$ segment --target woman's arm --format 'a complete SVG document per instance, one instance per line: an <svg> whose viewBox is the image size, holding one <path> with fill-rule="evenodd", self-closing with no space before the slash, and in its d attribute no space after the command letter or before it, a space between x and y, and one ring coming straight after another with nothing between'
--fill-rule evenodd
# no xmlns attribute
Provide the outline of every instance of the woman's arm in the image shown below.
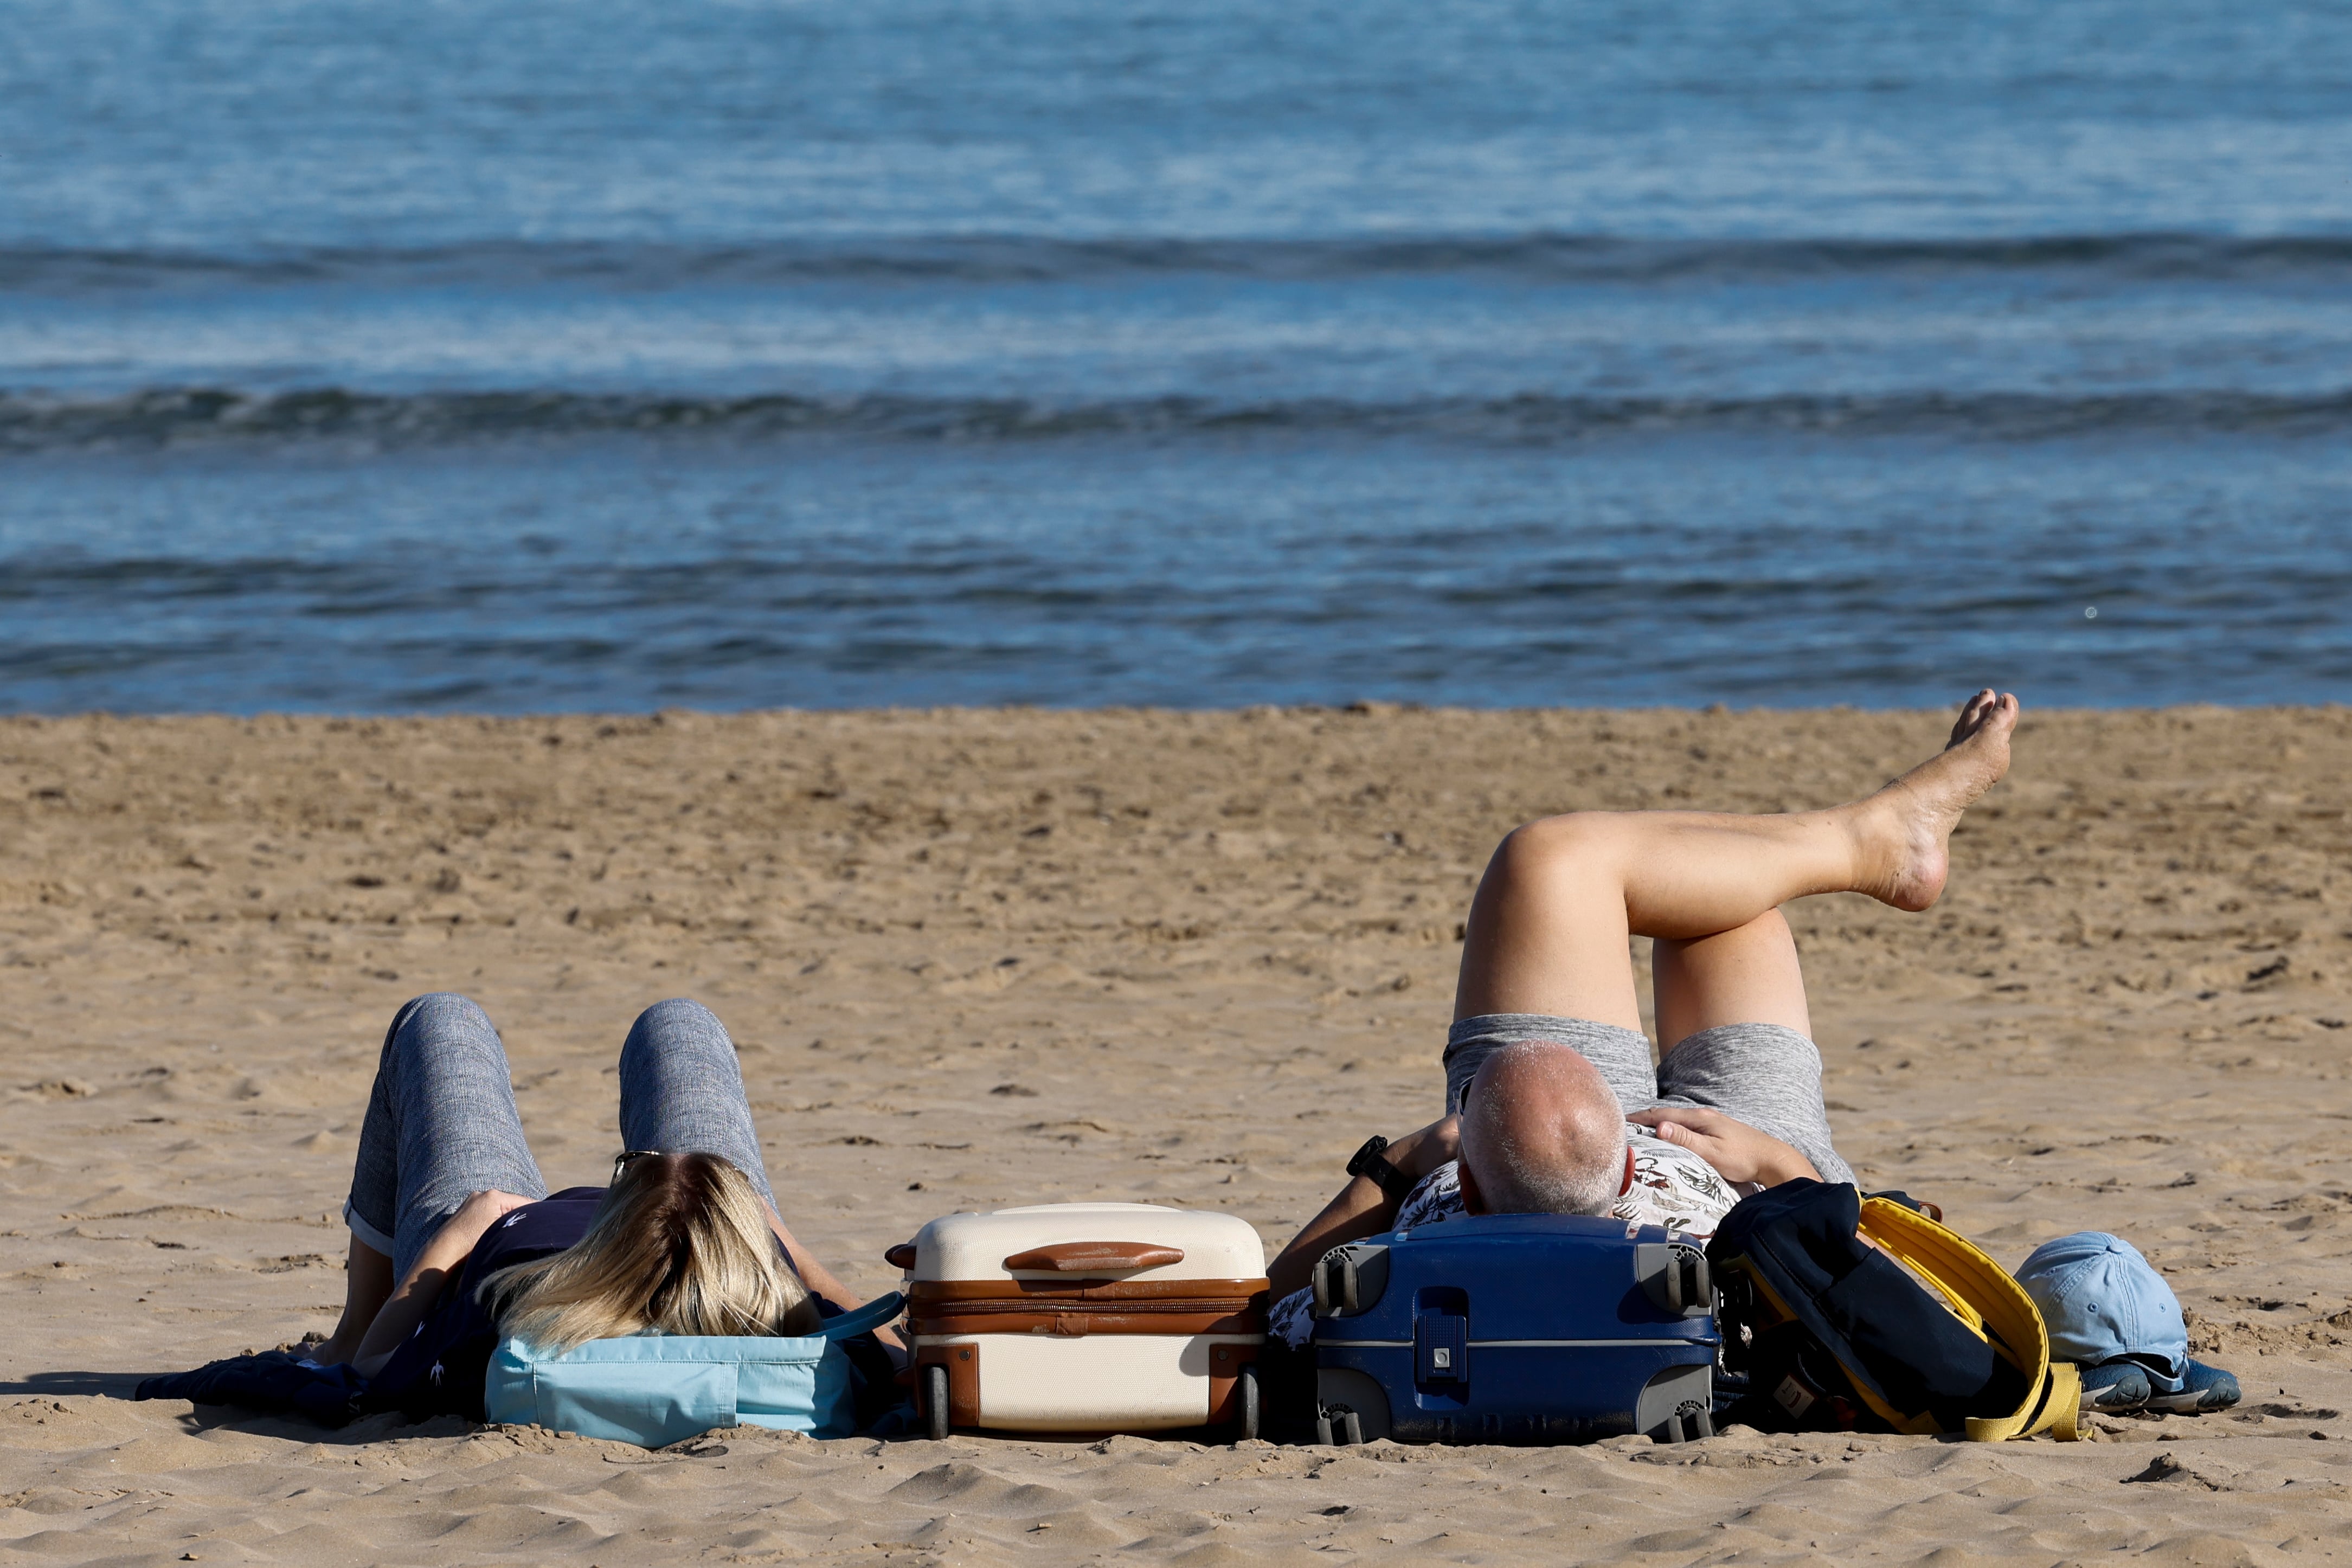
<svg viewBox="0 0 2352 1568"><path fill-rule="evenodd" d="M1274 1260L1266 1269L1272 1295L1276 1300L1308 1284L1315 1264L1334 1247L1388 1229L1401 1205L1369 1176L1358 1175L1310 1220ZM1418 1181L1459 1154L1459 1118L1451 1115L1395 1141L1382 1154L1389 1163L1404 1174Z"/></svg>
<svg viewBox="0 0 2352 1568"><path fill-rule="evenodd" d="M770 1226L785 1249L796 1272L811 1291L846 1311L866 1304L862 1299L847 1289L829 1269L802 1246L784 1225L772 1205L768 1212ZM903 1365L905 1347L896 1329L887 1326L873 1331L877 1339L891 1352L893 1361Z"/></svg>
<svg viewBox="0 0 2352 1568"><path fill-rule="evenodd" d="M434 1235L418 1259L375 1315L350 1361L362 1376L373 1377L429 1311L450 1278L460 1269L483 1235L504 1215L536 1200L496 1190L473 1194Z"/></svg>

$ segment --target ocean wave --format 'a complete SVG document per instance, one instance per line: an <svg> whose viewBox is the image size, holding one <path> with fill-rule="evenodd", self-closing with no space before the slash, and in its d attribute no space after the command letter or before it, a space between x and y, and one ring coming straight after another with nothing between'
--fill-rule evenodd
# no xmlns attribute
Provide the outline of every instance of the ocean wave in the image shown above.
<svg viewBox="0 0 2352 1568"><path fill-rule="evenodd" d="M394 447L617 434L769 440L815 438L984 442L1118 437L1170 437L1284 434L1545 445L1618 435L1777 433L2020 441L2102 434L2229 432L2299 437L2352 429L2352 390L2301 397L2221 390L2085 395L1985 394L1794 395L1749 398L1601 397L1544 395L1382 402L1318 399L1234 404L1190 397L1060 403L1018 398L868 396L832 399L782 394L736 397L536 391L376 394L331 388L264 394L220 388L168 388L94 399L0 392L0 450L20 453L99 447L170 447L215 443L344 442Z"/></svg>
<svg viewBox="0 0 2352 1568"><path fill-rule="evenodd" d="M2352 235L2236 237L2184 233L2080 234L1969 239L1661 239L1539 232L1517 236L1441 235L1314 239L1077 238L991 235L701 244L490 241L437 247L257 249L249 253L0 247L0 289L64 294L164 289L270 289L340 285L390 287L572 285L631 289L843 282L883 285L1100 282L1126 276L1197 275L1327 281L1387 276L1490 275L1530 282L1616 284L1840 276L2057 272L2135 280L2257 281L2308 274L2340 282L2352 264Z"/></svg>

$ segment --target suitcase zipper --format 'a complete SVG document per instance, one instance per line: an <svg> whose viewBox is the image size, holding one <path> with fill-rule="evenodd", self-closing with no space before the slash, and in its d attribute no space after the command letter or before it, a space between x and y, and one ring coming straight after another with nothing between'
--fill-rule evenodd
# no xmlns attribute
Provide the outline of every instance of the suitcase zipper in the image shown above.
<svg viewBox="0 0 2352 1568"><path fill-rule="evenodd" d="M1178 1314L1192 1315L1213 1313L1236 1315L1251 1311L1255 1298L1173 1298L1130 1300L1084 1300L1035 1296L1021 1298L974 1299L920 1302L914 1307L915 1314L927 1318L962 1316L1003 1316L1013 1312L1056 1316Z"/></svg>
<svg viewBox="0 0 2352 1568"><path fill-rule="evenodd" d="M1212 1334L1262 1338L1265 1324L1255 1298L1230 1296L1103 1300L987 1298L918 1303L909 1313L909 1329L918 1338L962 1335L1040 1334L1061 1338L1082 1338L1093 1335L1139 1335L1164 1338Z"/></svg>

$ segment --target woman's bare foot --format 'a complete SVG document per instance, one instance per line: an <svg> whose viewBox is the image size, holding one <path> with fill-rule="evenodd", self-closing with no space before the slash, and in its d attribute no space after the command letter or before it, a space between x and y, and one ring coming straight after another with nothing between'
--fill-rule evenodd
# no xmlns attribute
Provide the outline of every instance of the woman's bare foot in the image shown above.
<svg viewBox="0 0 2352 1568"><path fill-rule="evenodd" d="M1948 873L1948 839L1965 811L2001 779L2009 767L2011 738L2021 710L2017 698L1986 689L1966 700L1946 749L1855 805L1867 872L1856 888L1895 908L1915 912L1929 908L1942 893Z"/></svg>

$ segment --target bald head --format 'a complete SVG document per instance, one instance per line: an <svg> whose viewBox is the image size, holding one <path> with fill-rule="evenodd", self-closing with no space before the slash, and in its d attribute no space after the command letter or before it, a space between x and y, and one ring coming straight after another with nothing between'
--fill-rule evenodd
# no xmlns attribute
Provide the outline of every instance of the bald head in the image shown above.
<svg viewBox="0 0 2352 1568"><path fill-rule="evenodd" d="M1590 1061L1568 1046L1551 1042L1517 1042L1496 1051L1481 1065L1465 1096L1459 1131L1466 1199L1475 1194L1476 1209L1488 1213L1604 1214L1621 1193L1625 1141L1623 1114L1615 1096Z"/></svg>

